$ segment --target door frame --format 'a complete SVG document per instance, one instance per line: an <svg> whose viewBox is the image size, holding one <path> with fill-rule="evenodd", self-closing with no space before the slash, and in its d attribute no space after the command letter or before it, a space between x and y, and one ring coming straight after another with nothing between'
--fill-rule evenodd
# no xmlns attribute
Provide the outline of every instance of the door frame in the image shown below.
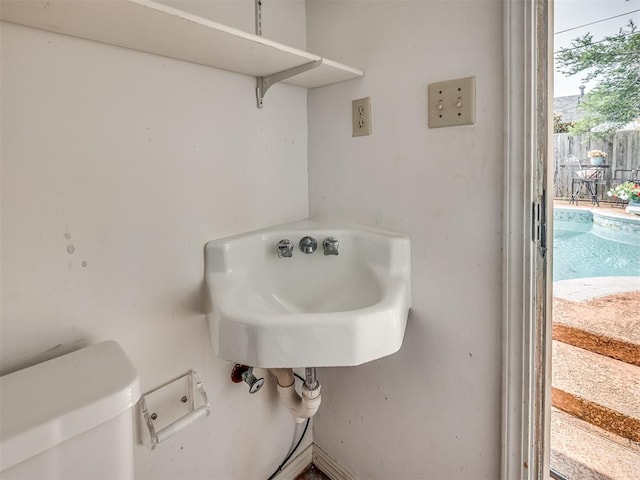
<svg viewBox="0 0 640 480"><path fill-rule="evenodd" d="M550 365L551 359L551 249L547 249L552 219L552 201L546 202L549 180L548 161L551 157L552 107L553 53L553 0L503 0L504 56L504 137L505 169L503 233L503 307L502 438L501 479L543 480L549 476Z"/></svg>

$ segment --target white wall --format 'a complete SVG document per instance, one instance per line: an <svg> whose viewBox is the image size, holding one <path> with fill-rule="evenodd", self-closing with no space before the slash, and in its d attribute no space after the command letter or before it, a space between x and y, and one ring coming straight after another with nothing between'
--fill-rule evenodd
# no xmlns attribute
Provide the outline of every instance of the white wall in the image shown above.
<svg viewBox="0 0 640 480"><path fill-rule="evenodd" d="M308 216L306 90L282 85L270 89L264 110L256 110L255 79L201 66L3 23L1 27L1 96L2 134L1 207L2 221L1 372L6 373L101 340L114 339L120 343L138 368L145 391L193 367L199 371L212 401L213 414L176 435L154 452L136 447L136 478L265 479L290 448L294 430L293 419L278 401L273 381L252 397L245 386L230 383L231 364L214 357L202 305L204 243L208 240ZM304 44L304 3L300 3L282 23L296 25L299 44Z"/></svg>
<svg viewBox="0 0 640 480"><path fill-rule="evenodd" d="M262 36L289 46L304 50L306 46L305 0L269 0L262 2ZM255 34L255 0L155 0L158 2L226 25L250 33Z"/></svg>
<svg viewBox="0 0 640 480"><path fill-rule="evenodd" d="M280 84L271 89L263 111L255 109L254 79L204 67L5 24L1 26L2 270L0 353L2 374L106 338L118 340L139 368L145 390L190 368L199 370L213 402L213 416L186 429L151 454L139 446L136 451L137 478L196 478L241 479L266 478L290 444L294 426L277 399L272 383L254 397L228 380L231 364L214 358L202 309L203 245L207 240L307 216L309 202L312 215L340 217L408 232L413 241L413 312L400 353L357 368L322 369L323 403L313 432L317 442L362 479L498 478L500 439L500 245L502 178L502 96L501 1L306 1L308 49L366 70L365 78L310 91L308 143L306 92ZM477 126L429 130L426 125L426 87L430 82L476 75L478 96ZM265 23L265 35L303 48L305 43L303 3L265 2L265 15L279 20ZM252 1L235 2L182 1L183 9L253 32ZM351 99L372 96L373 136L352 139L350 129Z"/></svg>
<svg viewBox="0 0 640 480"><path fill-rule="evenodd" d="M310 51L365 69L365 78L309 92L309 186L311 215L340 217L407 232L412 242L413 305L403 347L396 355L353 368L324 369L318 373L323 385L323 403L314 426L314 441L362 479L390 479L499 478L500 425L500 300L502 165L502 16L500 0L342 2L307 0L307 41ZM427 128L426 95L428 83L473 75L477 77L477 122L475 126L435 129ZM350 120L351 99L371 96L373 136L352 138Z"/></svg>

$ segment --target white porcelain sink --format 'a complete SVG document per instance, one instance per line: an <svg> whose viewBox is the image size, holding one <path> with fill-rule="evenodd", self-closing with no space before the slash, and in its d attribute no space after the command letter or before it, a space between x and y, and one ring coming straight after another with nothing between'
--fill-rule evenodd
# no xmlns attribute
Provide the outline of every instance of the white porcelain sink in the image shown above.
<svg viewBox="0 0 640 480"><path fill-rule="evenodd" d="M402 345L410 302L410 241L405 235L359 226L349 226L306 220L208 242L205 249L208 315L212 342L219 357L234 362L261 368L340 366L358 365L396 352ZM334 236L339 242L338 255L324 255L323 239ZM318 245L314 253L306 254L298 246L304 236L314 237ZM277 243L284 239L290 240L293 245L292 257L279 257Z"/></svg>

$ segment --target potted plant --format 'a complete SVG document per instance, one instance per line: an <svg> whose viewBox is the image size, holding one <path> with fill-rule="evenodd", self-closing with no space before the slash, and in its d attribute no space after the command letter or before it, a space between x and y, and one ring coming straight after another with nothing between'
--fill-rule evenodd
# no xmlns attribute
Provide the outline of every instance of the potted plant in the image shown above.
<svg viewBox="0 0 640 480"><path fill-rule="evenodd" d="M605 159L607 155L606 153L600 150L590 150L587 154L590 160L591 165L598 166L600 166L604 164Z"/></svg>
<svg viewBox="0 0 640 480"><path fill-rule="evenodd" d="M628 181L610 189L607 193L608 197L614 197L620 200L630 202L626 209L627 213L640 214L640 184Z"/></svg>

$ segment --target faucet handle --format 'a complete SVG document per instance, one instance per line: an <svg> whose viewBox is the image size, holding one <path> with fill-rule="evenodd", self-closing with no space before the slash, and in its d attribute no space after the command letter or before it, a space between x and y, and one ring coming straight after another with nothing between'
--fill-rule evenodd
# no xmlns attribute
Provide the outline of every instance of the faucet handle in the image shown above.
<svg viewBox="0 0 640 480"><path fill-rule="evenodd" d="M286 239L281 239L277 244L278 256L279 258L288 257L292 257L293 249L293 244L290 240Z"/></svg>
<svg viewBox="0 0 640 480"><path fill-rule="evenodd" d="M317 242L315 238L309 236L305 236L300 240L299 245L301 251L306 254L310 254L314 252L316 250L317 246Z"/></svg>
<svg viewBox="0 0 640 480"><path fill-rule="evenodd" d="M324 255L339 255L338 247L339 249L339 241L334 237L328 237L323 240L323 245Z"/></svg>

